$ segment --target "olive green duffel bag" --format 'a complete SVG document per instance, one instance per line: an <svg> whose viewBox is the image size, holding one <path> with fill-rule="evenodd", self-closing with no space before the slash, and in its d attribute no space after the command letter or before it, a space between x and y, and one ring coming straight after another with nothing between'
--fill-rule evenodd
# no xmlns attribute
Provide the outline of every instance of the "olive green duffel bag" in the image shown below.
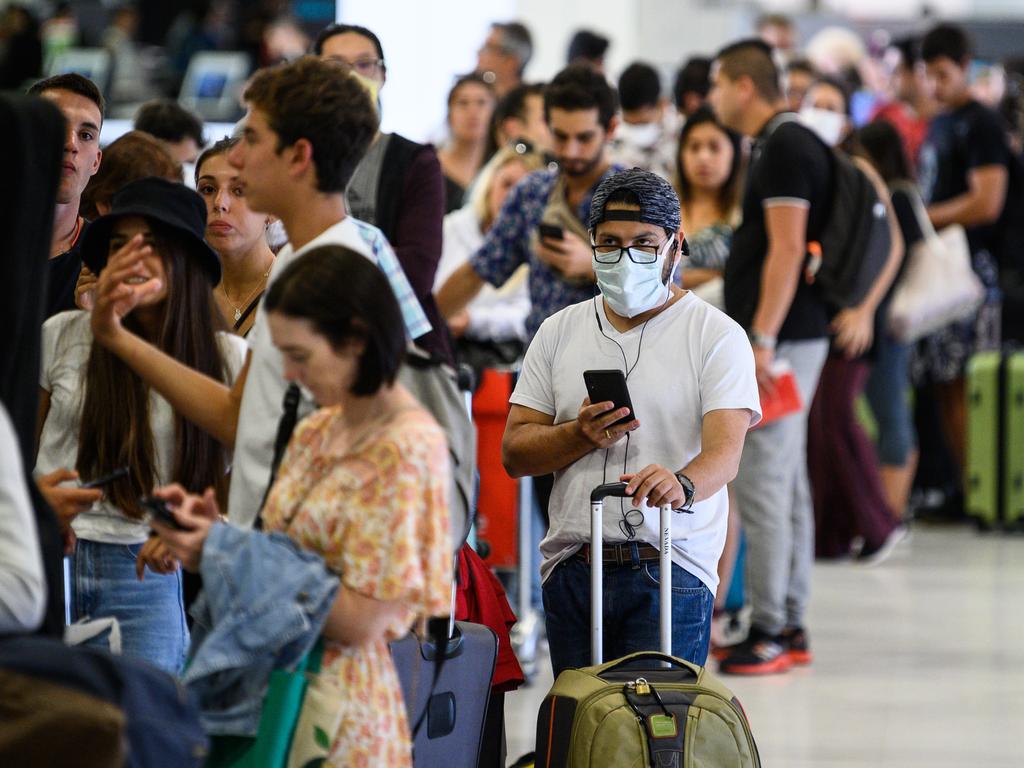
<svg viewBox="0 0 1024 768"><path fill-rule="evenodd" d="M537 722L536 768L644 768L760 768L757 749L745 715L736 697L705 669L684 660L654 652L642 652L594 667L566 670L560 674L542 705Z"/></svg>

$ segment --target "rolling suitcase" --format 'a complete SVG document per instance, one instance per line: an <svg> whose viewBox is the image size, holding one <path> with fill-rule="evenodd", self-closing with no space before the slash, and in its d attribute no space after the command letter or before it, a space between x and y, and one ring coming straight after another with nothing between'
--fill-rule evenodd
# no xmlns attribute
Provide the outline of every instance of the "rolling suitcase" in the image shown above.
<svg viewBox="0 0 1024 768"><path fill-rule="evenodd" d="M1003 521L1006 526L1019 527L1024 523L1024 352L1017 351L1010 354L1005 362L1003 428Z"/></svg>
<svg viewBox="0 0 1024 768"><path fill-rule="evenodd" d="M976 354L969 360L967 368L967 465L965 469L966 510L983 529L1018 527L1024 520L1024 351L987 351Z"/></svg>
<svg viewBox="0 0 1024 768"><path fill-rule="evenodd" d="M1000 445L999 426L1001 419L1000 399L1002 354L996 350L974 354L967 363L967 416L965 490L965 511L983 528L992 528L998 523L1000 515Z"/></svg>
<svg viewBox="0 0 1024 768"><path fill-rule="evenodd" d="M416 768L477 768L497 657L498 643L495 633L484 625L454 620L455 590L453 584L452 611L448 619L432 619L430 636L421 638L413 632L391 643L390 649L404 695L410 729L413 733L413 763Z"/></svg>
<svg viewBox="0 0 1024 768"><path fill-rule="evenodd" d="M597 487L591 494L591 647L593 667L562 671L541 706L537 724L536 765L548 768L579 768L605 766L654 766L672 768L701 765L760 768L757 749L745 715L734 695L704 668L671 656L671 509L668 505L660 509L660 630L661 652L640 652L602 665L602 609L603 563L601 539L604 497L625 497L626 483L611 483Z"/></svg>

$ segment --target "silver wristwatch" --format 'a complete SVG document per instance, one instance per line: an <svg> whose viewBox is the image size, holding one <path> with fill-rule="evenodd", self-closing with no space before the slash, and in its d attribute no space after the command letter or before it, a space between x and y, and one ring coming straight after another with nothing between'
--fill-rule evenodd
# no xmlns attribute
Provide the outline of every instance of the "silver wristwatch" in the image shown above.
<svg viewBox="0 0 1024 768"><path fill-rule="evenodd" d="M681 472L673 473L684 490L685 498L683 505L679 509L686 511L691 511L696 492L695 486L692 480L687 476Z"/></svg>

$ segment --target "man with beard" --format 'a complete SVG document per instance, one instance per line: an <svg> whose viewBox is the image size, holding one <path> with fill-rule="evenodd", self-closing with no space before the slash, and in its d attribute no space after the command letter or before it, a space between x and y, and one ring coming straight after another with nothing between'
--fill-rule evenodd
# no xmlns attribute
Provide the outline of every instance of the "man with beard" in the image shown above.
<svg viewBox="0 0 1024 768"><path fill-rule="evenodd" d="M528 336L532 338L543 321L563 308L593 297L595 280L589 236L584 222L588 221L593 192L604 178L619 169L609 161L608 144L616 128L617 97L603 77L587 67L571 66L559 73L544 91L545 116L553 138L553 149L559 168L534 172L521 181L510 194L478 253L452 274L437 294L438 305L447 320L463 309L487 282L500 288L524 263L529 265L529 288L532 307L526 322ZM550 236L560 230L561 237Z"/></svg>

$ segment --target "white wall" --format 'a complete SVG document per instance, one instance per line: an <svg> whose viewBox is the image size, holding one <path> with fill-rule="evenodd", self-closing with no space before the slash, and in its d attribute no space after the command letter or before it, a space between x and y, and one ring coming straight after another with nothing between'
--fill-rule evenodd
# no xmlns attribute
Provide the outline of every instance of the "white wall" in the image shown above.
<svg viewBox="0 0 1024 768"><path fill-rule="evenodd" d="M513 0L361 0L339 0L339 21L368 27L381 39L388 70L387 81L382 91L382 128L421 141L435 138L445 119L447 94L457 75L467 73L475 67L477 50L484 39L492 21L512 18L515 12Z"/></svg>
<svg viewBox="0 0 1024 768"><path fill-rule="evenodd" d="M714 53L725 43L751 34L754 20L762 9L798 13L807 9L810 0L765 0L760 3L734 0L339 0L341 21L366 25L381 37L390 74L383 95L383 129L400 132L416 140L436 139L444 120L446 96L455 76L473 69L476 53L491 22L517 19L528 25L534 37L534 57L526 72L527 80L548 80L564 66L569 39L576 29L589 28L612 39L606 65L612 83L627 64L640 58L660 68L668 90L672 73L689 55ZM842 12L860 18L923 20L922 6L934 9L938 18L1001 18L1024 19L1024 0L856 0L821 0L821 10L828 13Z"/></svg>

